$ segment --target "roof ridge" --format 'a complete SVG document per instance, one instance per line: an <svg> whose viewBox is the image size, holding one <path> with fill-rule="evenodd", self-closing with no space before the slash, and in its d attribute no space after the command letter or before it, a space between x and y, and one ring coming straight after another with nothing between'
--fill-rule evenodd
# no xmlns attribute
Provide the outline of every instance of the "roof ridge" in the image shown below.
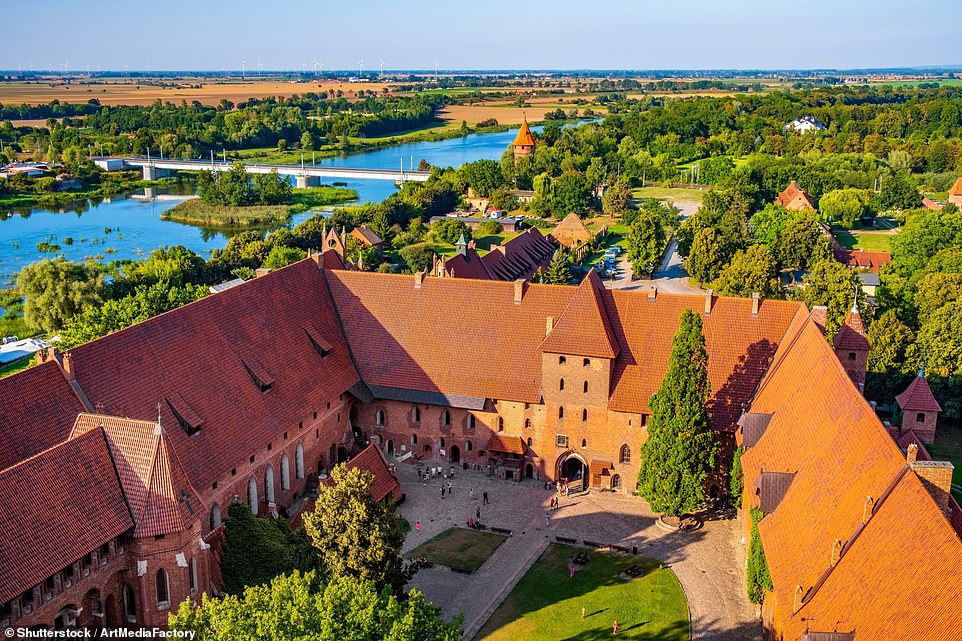
<svg viewBox="0 0 962 641"><path fill-rule="evenodd" d="M555 325L539 345L539 351L579 354L612 359L618 356L620 346L615 339L605 305L598 290L600 282L596 271L592 269L570 297L564 310ZM573 345L564 343L571 333L584 339L591 338L600 339L596 344L588 345L582 340L580 350L572 349ZM592 326L599 320L601 324L601 337L596 336L597 328ZM586 318L588 311L594 312L592 317ZM588 305L588 309L581 309L584 305ZM577 313L578 319L572 320ZM554 345L559 342L563 345Z"/></svg>

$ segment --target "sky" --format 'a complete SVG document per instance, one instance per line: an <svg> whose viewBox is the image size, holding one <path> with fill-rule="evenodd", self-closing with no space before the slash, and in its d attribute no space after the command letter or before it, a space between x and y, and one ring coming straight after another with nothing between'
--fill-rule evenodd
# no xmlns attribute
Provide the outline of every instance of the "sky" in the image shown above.
<svg viewBox="0 0 962 641"><path fill-rule="evenodd" d="M263 70L344 69L384 70L453 69L844 69L952 65L962 65L962 22L957 19L958 0L795 0L474 0L335 0L135 0L49 0L38 6L36 0L4 0L0 69L121 70L225 70L256 69L259 61Z"/></svg>

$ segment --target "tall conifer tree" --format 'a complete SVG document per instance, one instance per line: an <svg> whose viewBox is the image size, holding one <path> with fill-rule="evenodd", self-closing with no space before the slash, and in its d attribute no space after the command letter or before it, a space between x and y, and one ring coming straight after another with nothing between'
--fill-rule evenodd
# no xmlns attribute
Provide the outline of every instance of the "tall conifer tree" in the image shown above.
<svg viewBox="0 0 962 641"><path fill-rule="evenodd" d="M711 430L706 404L711 389L707 369L708 359L700 316L687 309L682 315L680 327L674 338L668 369L660 389L650 399L651 414L648 439L642 447L638 487L640 493L649 503L654 511L674 517L698 509L705 501L704 480L714 466L717 447L715 436Z"/></svg>

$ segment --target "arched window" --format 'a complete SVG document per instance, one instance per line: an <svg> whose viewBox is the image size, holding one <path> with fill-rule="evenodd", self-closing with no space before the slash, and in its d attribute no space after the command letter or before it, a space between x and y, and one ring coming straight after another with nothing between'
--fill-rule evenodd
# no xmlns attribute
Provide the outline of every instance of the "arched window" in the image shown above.
<svg viewBox="0 0 962 641"><path fill-rule="evenodd" d="M419 407L415 406L412 412L412 422L419 423L421 419L421 411Z"/></svg>
<svg viewBox="0 0 962 641"><path fill-rule="evenodd" d="M504 421L503 417L499 416L498 419L498 431L503 433L504 429Z"/></svg>
<svg viewBox="0 0 962 641"><path fill-rule="evenodd" d="M286 491L290 489L290 471L289 458L287 454L283 452L281 459L281 489Z"/></svg>
<svg viewBox="0 0 962 641"><path fill-rule="evenodd" d="M411 437L411 444L413 445L417 445L418 440L416 434L412 434Z"/></svg>
<svg viewBox="0 0 962 641"><path fill-rule="evenodd" d="M252 513L256 516L258 509L258 501L256 480L251 476L248 483L248 502L251 508Z"/></svg>
<svg viewBox="0 0 962 641"><path fill-rule="evenodd" d="M621 476L616 474L612 478L612 489L619 489L621 486Z"/></svg>
<svg viewBox="0 0 962 641"><path fill-rule="evenodd" d="M473 445L472 443L469 439L465 444L465 448L467 452L471 452L473 449Z"/></svg>
<svg viewBox="0 0 962 641"><path fill-rule="evenodd" d="M268 502L275 502L274 483L274 475L272 465L267 465L264 472L265 476L265 500Z"/></svg>
<svg viewBox="0 0 962 641"><path fill-rule="evenodd" d="M375 415L375 421L377 427L383 427L385 423L385 415L383 409L377 409Z"/></svg>
<svg viewBox="0 0 962 641"><path fill-rule="evenodd" d="M586 379L583 384L583 393L586 394L588 393L588 382Z"/></svg>
<svg viewBox="0 0 962 641"><path fill-rule="evenodd" d="M196 557L191 557L189 564L189 588L191 593L194 594L196 593L198 584L197 565Z"/></svg>
<svg viewBox="0 0 962 641"><path fill-rule="evenodd" d="M527 429L529 429L532 427L532 423L530 418L526 418L525 421L524 427Z"/></svg>
<svg viewBox="0 0 962 641"><path fill-rule="evenodd" d="M625 443L620 450L619 463L626 464L630 463L631 456L630 451L630 447Z"/></svg>
<svg viewBox="0 0 962 641"><path fill-rule="evenodd" d="M122 590L122 598L125 617L129 623L136 623L137 619L136 603L134 591L129 584L124 584Z"/></svg>
<svg viewBox="0 0 962 641"><path fill-rule="evenodd" d="M156 587L157 605L159 609L166 609L170 607L169 588L168 576L165 570L162 568L157 571L156 578Z"/></svg>
<svg viewBox="0 0 962 641"><path fill-rule="evenodd" d="M302 443L299 442L296 447L295 454L295 476L300 479L304 478L304 451Z"/></svg>
<svg viewBox="0 0 962 641"><path fill-rule="evenodd" d="M444 410L442 413L442 426L449 427L451 424L451 416L449 410Z"/></svg>
<svg viewBox="0 0 962 641"><path fill-rule="evenodd" d="M587 443L586 439L583 439L581 445L582 448L586 448L587 447Z"/></svg>
<svg viewBox="0 0 962 641"><path fill-rule="evenodd" d="M562 377L559 382L559 391L563 391L565 387L565 381Z"/></svg>
<svg viewBox="0 0 962 641"><path fill-rule="evenodd" d="M214 503L211 509L210 518L210 529L213 530L220 526L221 522L221 509L218 503Z"/></svg>
<svg viewBox="0 0 962 641"><path fill-rule="evenodd" d="M527 446L531 447L533 443L533 441L531 437L528 437L526 443L527 441Z"/></svg>
<svg viewBox="0 0 962 641"><path fill-rule="evenodd" d="M588 412L587 408L584 408L582 412L582 419L583 421L587 421L588 419Z"/></svg>
<svg viewBox="0 0 962 641"><path fill-rule="evenodd" d="M468 430L475 430L475 416L469 413L466 418L466 424Z"/></svg>
<svg viewBox="0 0 962 641"><path fill-rule="evenodd" d="M564 408L563 406L559 406L558 417L559 419L563 419L564 417Z"/></svg>

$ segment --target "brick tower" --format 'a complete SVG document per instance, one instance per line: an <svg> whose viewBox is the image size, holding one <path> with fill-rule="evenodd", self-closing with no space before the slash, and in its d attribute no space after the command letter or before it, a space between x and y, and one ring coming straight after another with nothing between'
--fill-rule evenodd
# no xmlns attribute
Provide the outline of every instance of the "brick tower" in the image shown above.
<svg viewBox="0 0 962 641"><path fill-rule="evenodd" d="M867 367L867 358L870 347L859 311L856 303L846 317L844 324L834 338L833 344L836 355L847 373L859 391L864 393Z"/></svg>
<svg viewBox="0 0 962 641"><path fill-rule="evenodd" d="M514 157L515 161L523 157L532 155L534 153L536 144L531 131L525 119L512 145Z"/></svg>

